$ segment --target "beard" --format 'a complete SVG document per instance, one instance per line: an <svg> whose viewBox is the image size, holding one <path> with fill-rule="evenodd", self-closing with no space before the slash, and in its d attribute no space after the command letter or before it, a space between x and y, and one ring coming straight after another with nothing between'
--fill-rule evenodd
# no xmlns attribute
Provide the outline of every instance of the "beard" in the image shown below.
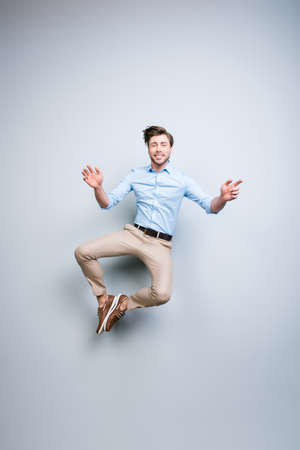
<svg viewBox="0 0 300 450"><path fill-rule="evenodd" d="M153 157L151 157L152 162L159 166L164 164L167 160L168 162L169 157L167 155L166 157L162 157L162 158L158 160Z"/></svg>

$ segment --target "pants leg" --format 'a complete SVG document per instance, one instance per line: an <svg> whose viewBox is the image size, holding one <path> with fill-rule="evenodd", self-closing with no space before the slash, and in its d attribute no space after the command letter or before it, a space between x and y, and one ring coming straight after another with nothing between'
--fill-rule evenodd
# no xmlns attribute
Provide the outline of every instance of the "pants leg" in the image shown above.
<svg viewBox="0 0 300 450"><path fill-rule="evenodd" d="M75 249L75 257L88 281L95 296L107 294L102 267L97 259L102 257L128 255L131 254L140 258L144 263L150 272L152 282L151 286L140 289L135 294L130 296L130 300L135 307L143 307L156 306L167 302L171 295L173 271L171 254L172 242L156 238L145 234L131 224L126 224L123 230L107 234L96 239L89 241Z"/></svg>
<svg viewBox="0 0 300 450"><path fill-rule="evenodd" d="M77 247L74 253L76 259L82 270L82 271L91 287L94 295L99 296L108 293L104 282L104 276L102 268L100 264L97 260L98 258L134 254L136 253L134 247L136 244L131 234L124 229L118 232L113 232L87 242Z"/></svg>
<svg viewBox="0 0 300 450"><path fill-rule="evenodd" d="M165 303L170 299L172 291L173 271L173 266L171 253L172 245L171 241L167 241L163 239L146 235L140 230L130 224L129 224L127 229L132 232L141 243L139 248L138 257L144 262L150 273L152 283L150 287L146 287L139 290L129 297L137 307L144 307L157 306Z"/></svg>

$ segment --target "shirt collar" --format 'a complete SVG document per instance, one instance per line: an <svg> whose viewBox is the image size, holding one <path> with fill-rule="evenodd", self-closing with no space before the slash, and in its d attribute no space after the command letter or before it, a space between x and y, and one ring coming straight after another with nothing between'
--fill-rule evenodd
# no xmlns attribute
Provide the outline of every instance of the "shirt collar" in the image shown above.
<svg viewBox="0 0 300 450"><path fill-rule="evenodd" d="M171 173L173 169L173 165L170 160L169 158L168 163L164 169L163 168L162 173L164 170L168 172L169 173ZM154 170L153 171L151 163L146 166L147 173L148 172L153 172Z"/></svg>

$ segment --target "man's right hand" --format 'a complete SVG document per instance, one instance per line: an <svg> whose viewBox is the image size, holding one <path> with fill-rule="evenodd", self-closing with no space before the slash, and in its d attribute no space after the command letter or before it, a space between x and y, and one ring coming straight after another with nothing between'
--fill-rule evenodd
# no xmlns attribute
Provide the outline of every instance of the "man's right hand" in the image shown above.
<svg viewBox="0 0 300 450"><path fill-rule="evenodd" d="M97 188L101 186L103 182L104 176L103 178L103 173L100 171L98 167L95 167L95 173L93 170L91 166L87 165L82 171L83 179L88 185L94 188Z"/></svg>

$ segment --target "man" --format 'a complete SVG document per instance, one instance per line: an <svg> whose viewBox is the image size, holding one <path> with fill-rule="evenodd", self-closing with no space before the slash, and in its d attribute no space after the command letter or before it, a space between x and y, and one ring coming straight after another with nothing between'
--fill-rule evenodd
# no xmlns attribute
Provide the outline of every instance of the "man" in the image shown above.
<svg viewBox="0 0 300 450"><path fill-rule="evenodd" d="M174 141L173 137L165 128L158 126L151 126L143 130L145 143L148 147L148 152L150 159L150 164L133 168L109 194L105 192L103 186L103 174L97 166L94 171L89 165L82 170L83 180L94 189L95 197L102 210L108 210L115 206L127 195L133 190L136 197L137 211L134 224L125 224L123 230L107 234L77 247L75 251L75 257L88 281L98 302L98 310L99 322L96 332L110 331L113 325L128 311L136 308L156 306L166 303L171 298L173 271L171 253L172 246L171 242L175 227L176 220L183 197L187 197L200 205L208 214L212 213L216 214L225 206L226 202L238 198L240 179L231 185L233 180L229 179L221 187L219 196L213 197L205 193L197 182L186 174L178 170L170 161ZM102 268L97 259L103 257L116 256L133 254L142 260L149 270L152 282L150 287L144 287L130 296L121 293L117 296L108 295L104 281Z"/></svg>

